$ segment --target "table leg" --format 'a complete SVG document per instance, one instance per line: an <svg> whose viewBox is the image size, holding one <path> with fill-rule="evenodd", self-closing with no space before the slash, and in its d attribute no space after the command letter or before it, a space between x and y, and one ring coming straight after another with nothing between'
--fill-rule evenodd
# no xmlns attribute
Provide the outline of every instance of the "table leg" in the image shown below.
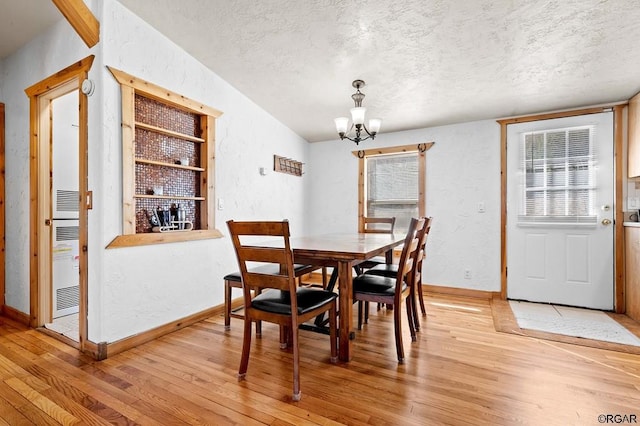
<svg viewBox="0 0 640 426"><path fill-rule="evenodd" d="M350 335L352 327L352 307L353 303L352 288L352 267L350 262L346 261L342 261L338 263L339 282L339 359L346 362L350 361L352 356Z"/></svg>
<svg viewBox="0 0 640 426"><path fill-rule="evenodd" d="M385 259L387 264L392 264L393 262L393 249L386 251L385 253Z"/></svg>

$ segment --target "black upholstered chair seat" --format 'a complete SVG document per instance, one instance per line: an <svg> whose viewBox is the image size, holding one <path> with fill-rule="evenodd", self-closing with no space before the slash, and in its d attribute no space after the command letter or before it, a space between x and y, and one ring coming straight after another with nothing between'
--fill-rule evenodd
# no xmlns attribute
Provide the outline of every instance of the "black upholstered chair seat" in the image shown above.
<svg viewBox="0 0 640 426"><path fill-rule="evenodd" d="M386 259L382 256L376 256L376 257L369 259L366 260L357 265L361 270L367 270L381 264L385 264L386 263Z"/></svg>
<svg viewBox="0 0 640 426"><path fill-rule="evenodd" d="M379 264L366 271L365 274L374 275L384 276L386 277L395 278L397 274L398 270L398 264Z"/></svg>
<svg viewBox="0 0 640 426"><path fill-rule="evenodd" d="M356 293L373 294L393 296L396 290L396 279L377 275L363 274L353 279L353 292ZM403 283L403 291L406 287L406 283Z"/></svg>
<svg viewBox="0 0 640 426"><path fill-rule="evenodd" d="M263 292L252 299L251 306L256 309L263 311L285 315L291 315L290 294L288 291L273 290L274 289ZM309 312L321 306L331 300L337 298L337 294L332 292L321 290L305 288L299 288L297 292L297 309L299 315Z"/></svg>
<svg viewBox="0 0 640 426"><path fill-rule="evenodd" d="M269 274L275 274L279 272L279 267L274 264L268 264L259 266L249 269L254 272ZM298 264L294 264L294 269L296 277L307 272L304 271L312 272L311 271L316 268L310 265ZM224 280L241 282L241 275L240 270L232 273L228 274L223 278Z"/></svg>

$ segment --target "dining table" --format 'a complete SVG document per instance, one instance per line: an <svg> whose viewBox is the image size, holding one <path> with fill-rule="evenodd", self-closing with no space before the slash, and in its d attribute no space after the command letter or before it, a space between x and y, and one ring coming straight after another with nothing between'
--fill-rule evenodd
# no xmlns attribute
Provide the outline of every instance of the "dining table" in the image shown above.
<svg viewBox="0 0 640 426"><path fill-rule="evenodd" d="M352 339L353 297L352 286L353 270L359 263L377 256L384 255L387 263L392 263L393 255L393 249L404 242L404 235L398 234L350 233L334 233L290 238L290 245L293 251L295 263L332 267L337 273L339 293L338 298L338 309L339 313L338 322L338 339L339 360L344 361L350 361L352 357Z"/></svg>

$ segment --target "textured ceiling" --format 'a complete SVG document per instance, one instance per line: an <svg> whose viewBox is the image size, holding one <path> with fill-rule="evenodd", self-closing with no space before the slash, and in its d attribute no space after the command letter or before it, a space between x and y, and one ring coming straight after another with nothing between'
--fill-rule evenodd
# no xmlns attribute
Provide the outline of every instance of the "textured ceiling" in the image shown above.
<svg viewBox="0 0 640 426"><path fill-rule="evenodd" d="M382 132L548 111L625 100L640 90L640 3L636 0L569 0L547 1L519 0L353 0L349 1L331 0L118 0L124 5L167 36L309 142L336 138L333 118L346 115L353 104L351 82L358 77L366 81L364 106L368 109L367 116L383 118ZM1 0L0 28L4 29L6 4L19 1Z"/></svg>
<svg viewBox="0 0 640 426"><path fill-rule="evenodd" d="M383 118L382 132L546 111L628 99L640 88L640 4L635 0L561 0L557 1L505 0L408 0L398 1L368 0L271 0L267 1L185 0L119 0L126 6L162 32L293 130L310 141L336 138L333 118L348 114L348 109L353 106L351 82L358 77L366 81L364 106L368 109L367 116Z"/></svg>

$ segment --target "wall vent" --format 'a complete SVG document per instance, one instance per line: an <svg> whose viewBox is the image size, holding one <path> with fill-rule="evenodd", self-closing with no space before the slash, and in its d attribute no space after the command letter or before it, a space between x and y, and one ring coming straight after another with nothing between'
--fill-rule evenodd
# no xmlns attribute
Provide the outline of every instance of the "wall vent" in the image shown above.
<svg viewBox="0 0 640 426"><path fill-rule="evenodd" d="M64 190L57 190L56 194L57 198L56 203L56 210L58 211L79 212L80 198L79 191Z"/></svg>
<svg viewBox="0 0 640 426"><path fill-rule="evenodd" d="M79 305L79 286L73 286L57 289L56 292L57 299L56 300L56 310L59 311L69 308L76 307Z"/></svg>
<svg viewBox="0 0 640 426"><path fill-rule="evenodd" d="M55 230L55 241L68 241L79 240L79 226L59 226L54 228Z"/></svg>

